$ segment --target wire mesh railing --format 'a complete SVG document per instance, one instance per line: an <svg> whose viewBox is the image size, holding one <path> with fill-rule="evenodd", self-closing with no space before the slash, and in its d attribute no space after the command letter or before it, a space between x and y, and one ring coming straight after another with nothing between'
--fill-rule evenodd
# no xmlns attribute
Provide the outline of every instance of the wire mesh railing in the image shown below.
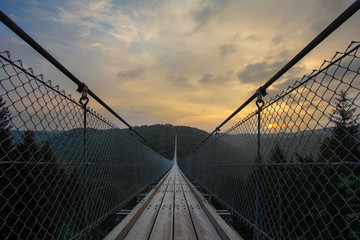
<svg viewBox="0 0 360 240"><path fill-rule="evenodd" d="M111 214L118 210L121 206L168 170L171 166L171 162L138 141L124 130L119 128L61 91L49 81L44 81L42 76L35 76L31 69L25 69L20 61L12 61L8 52L2 52L0 56L0 190L0 225L1 239L90 239L89 232Z"/></svg>
<svg viewBox="0 0 360 240"><path fill-rule="evenodd" d="M303 78L274 98L264 103L259 94L257 102L258 109L222 134L218 133L208 142L178 162L185 174L206 189L239 219L253 230L254 239L360 239L360 130L359 125L360 99L360 63L359 42L352 42L345 52L337 53L331 61L325 61L320 69Z"/></svg>

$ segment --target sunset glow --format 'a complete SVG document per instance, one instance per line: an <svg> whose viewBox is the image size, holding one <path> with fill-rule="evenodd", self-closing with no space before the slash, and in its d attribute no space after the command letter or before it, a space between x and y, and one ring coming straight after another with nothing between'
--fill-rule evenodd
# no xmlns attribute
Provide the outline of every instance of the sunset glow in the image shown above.
<svg viewBox="0 0 360 240"><path fill-rule="evenodd" d="M268 1L264 0L244 1L231 0L219 1L212 0L154 1L68 0L64 1L26 0L9 0L2 2L1 10L37 41L102 99L127 121L133 125L169 124L190 126L211 131L252 95L255 91L282 67L354 1L310 0L296 1L280 0ZM353 29L358 29L360 14L356 14L294 68L269 89L266 100L321 65L324 59L330 59L336 51L343 51L351 40L360 40L360 32ZM25 65L33 68L36 74L43 74L46 80L51 79L54 85L58 84L77 100L76 86L50 65L38 54L2 24L0 28L0 51L9 50L14 60L21 59ZM102 115L112 120L110 114L96 105L91 99L89 105ZM257 107L254 103L238 115L237 121ZM269 124L268 129L274 128L273 124Z"/></svg>

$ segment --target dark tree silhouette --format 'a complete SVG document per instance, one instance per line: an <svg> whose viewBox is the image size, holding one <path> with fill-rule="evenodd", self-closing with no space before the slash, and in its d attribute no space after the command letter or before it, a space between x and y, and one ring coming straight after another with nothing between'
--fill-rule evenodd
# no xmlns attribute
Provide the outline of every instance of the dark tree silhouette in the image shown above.
<svg viewBox="0 0 360 240"><path fill-rule="evenodd" d="M339 97L335 99L335 107L330 116L329 121L335 125L331 131L331 135L325 138L320 147L320 156L316 157L310 155L306 156L295 155L297 162L306 164L298 167L291 168L292 173L278 165L272 174L279 174L282 178L287 177L288 180L281 186L287 189L285 196L281 195L281 200L288 208L282 211L287 216L283 216L283 222L287 222L285 230L297 226L294 230L289 232L295 232L294 238L301 236L305 239L313 239L319 237L326 239L331 239L339 237L344 237L348 239L358 239L360 236L360 204L356 197L360 195L360 181L359 170L354 162L358 163L360 158L359 145L359 136L356 113L357 110L353 103L352 99L348 98L346 92L340 91ZM275 145L269 156L271 162L280 163L283 155L279 146ZM306 165L317 161L322 165ZM294 198L294 196L302 196L299 198ZM329 165L323 165L323 163L329 163ZM295 174L296 179L292 178Z"/></svg>
<svg viewBox="0 0 360 240"><path fill-rule="evenodd" d="M10 121L11 116L8 107L6 107L6 100L5 102L1 96L0 99L0 155L1 161L7 161L9 160L11 151L13 147L11 134L10 132L11 128Z"/></svg>
<svg viewBox="0 0 360 240"><path fill-rule="evenodd" d="M0 98L0 185L1 189L0 202L0 215L1 235L7 239L35 239L39 238L44 239L67 239L80 230L83 219L82 214L82 201L80 181L76 169L67 173L57 162L48 141L44 142L40 147L36 142L34 132L30 131L25 132L20 142L14 144L11 135L10 112L2 98Z"/></svg>
<svg viewBox="0 0 360 240"><path fill-rule="evenodd" d="M11 184L12 181L16 175L13 164L10 162L13 158L13 144L10 131L11 127L10 122L10 112L6 104L2 97L0 97L0 189L1 193L0 198L0 223L2 227L0 231L5 234L10 232L15 219L11 215L12 209L8 204L8 200L14 199L15 190Z"/></svg>
<svg viewBox="0 0 360 240"><path fill-rule="evenodd" d="M327 234L333 237L340 236L346 236L351 239L357 239L360 235L360 223L359 219L360 213L360 204L356 197L360 192L359 186L360 170L355 164L348 164L354 162L358 163L360 161L359 138L358 126L355 118L356 109L351 99L347 97L347 93L341 90L339 98L336 98L336 104L330 119L335 125L332 131L332 135L324 140L320 147L321 153L319 162L340 163L336 165L331 165L324 167L322 172L317 176L317 180L326 190L322 189L319 193L320 198L327 210L322 218L328 223L326 227L328 230Z"/></svg>
<svg viewBox="0 0 360 240"><path fill-rule="evenodd" d="M359 162L360 151L359 148L360 145L359 140L359 136L358 127L355 120L356 119L354 115L357 109L353 105L351 99L347 98L346 92L342 91L340 93L340 97L335 99L337 100L335 108L329 120L334 123L335 127L333 128L331 137L327 137L321 146L321 161L338 162Z"/></svg>
<svg viewBox="0 0 360 240"><path fill-rule="evenodd" d="M262 175L264 184L265 184L264 191L266 191L266 198L262 200L266 203L268 220L265 222L274 222L274 237L277 239L285 239L284 234L286 233L285 229L289 229L285 225L286 214L284 214L287 210L288 205L284 205L286 194L285 189L287 184L286 180L288 177L287 167L284 164L288 162L284 151L279 142L276 142L275 146L271 150L269 156L269 161L270 165L265 169Z"/></svg>

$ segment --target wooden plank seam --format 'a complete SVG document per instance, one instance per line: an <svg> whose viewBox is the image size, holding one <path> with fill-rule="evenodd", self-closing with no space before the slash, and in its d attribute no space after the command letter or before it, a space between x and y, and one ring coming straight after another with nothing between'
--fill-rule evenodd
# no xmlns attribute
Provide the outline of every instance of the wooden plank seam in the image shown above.
<svg viewBox="0 0 360 240"><path fill-rule="evenodd" d="M220 235L222 239L230 240L234 239L243 240L243 238L231 227L226 223L216 211L201 194L184 175L181 171L180 171L191 190L200 204L204 210L206 214Z"/></svg>
<svg viewBox="0 0 360 240"><path fill-rule="evenodd" d="M163 183L171 171L169 170L168 172L159 182L144 198L130 213L103 239L106 240L119 240L124 239L127 234L135 223L144 210L148 205L150 201L155 194Z"/></svg>

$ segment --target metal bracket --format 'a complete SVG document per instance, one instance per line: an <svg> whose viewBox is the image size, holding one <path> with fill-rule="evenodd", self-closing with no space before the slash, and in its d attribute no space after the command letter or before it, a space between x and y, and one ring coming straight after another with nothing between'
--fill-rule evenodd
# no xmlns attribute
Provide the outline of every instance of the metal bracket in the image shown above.
<svg viewBox="0 0 360 240"><path fill-rule="evenodd" d="M219 135L220 129L218 128L216 128L215 133L215 137L217 140L220 136Z"/></svg>
<svg viewBox="0 0 360 240"><path fill-rule="evenodd" d="M84 83L80 84L82 85L78 85L78 89L76 90L81 93L82 93L82 95L79 101L79 102L85 110L87 103L88 105L89 99L87 95L89 90L87 85Z"/></svg>
<svg viewBox="0 0 360 240"><path fill-rule="evenodd" d="M262 97L267 95L266 90L267 89L264 89L261 87L257 90L256 95L257 97L256 104L258 108L258 109L262 109L263 105L264 107L264 102L262 98Z"/></svg>

